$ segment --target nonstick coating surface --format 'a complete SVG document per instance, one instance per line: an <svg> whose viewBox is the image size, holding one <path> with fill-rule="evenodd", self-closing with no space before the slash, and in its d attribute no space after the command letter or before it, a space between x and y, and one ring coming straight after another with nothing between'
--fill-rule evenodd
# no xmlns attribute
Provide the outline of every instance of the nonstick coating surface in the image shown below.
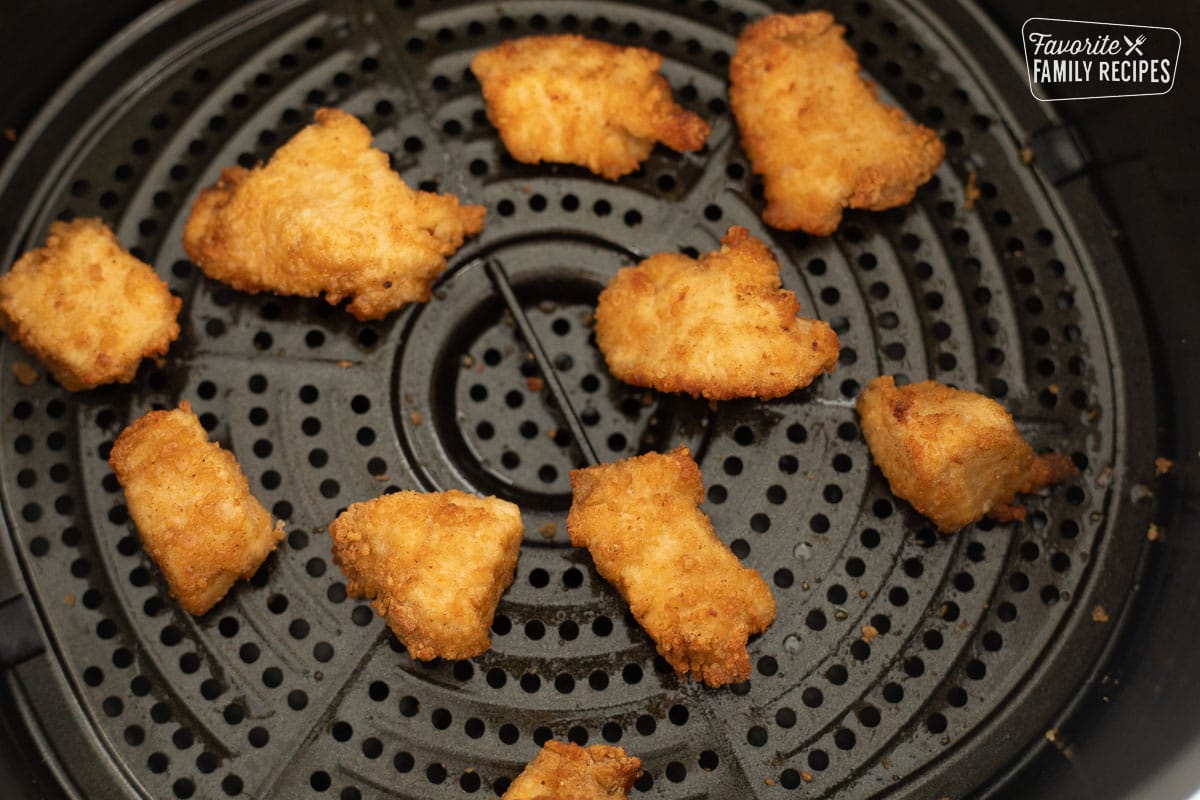
<svg viewBox="0 0 1200 800"><path fill-rule="evenodd" d="M548 737L621 745L645 761L635 797L961 796L981 787L1049 732L1057 713L1092 675L1116 630L1147 546L1153 394L1141 377L1146 357L1119 278L1096 269L1108 243L1084 240L1069 210L1022 155L1028 97L1001 97L967 47L992 46L983 28L943 29L924 7L896 2L830 4L883 96L941 134L948 161L908 207L878 214L853 212L828 240L772 231L760 224L761 185L750 173L725 103L726 73L738 29L768 6L737 2L432 4L402 2L167 6L90 67L98 78L120 69L124 90L95 97L83 82L42 123L41 152L50 153L34 185L18 185L11 167L0 190L4 210L25 209L3 250L4 264L41 240L54 217L101 216L184 297L183 334L162 366L146 365L135 384L70 396L45 379L23 387L11 367L29 357L7 340L0 346L0 467L5 517L30 598L62 676L45 678L83 737L114 769L95 776L64 770L86 796L431 797L499 794ZM228 164L263 161L326 104L359 114L408 183L488 204L488 229L456 255L432 302L366 325L319 301L243 295L204 278L183 254L179 238L193 197ZM755 671L747 683L715 692L679 682L564 530L570 469L587 463L573 426L603 461L689 442L706 476L706 511L733 551L772 582L780 617L750 648ZM844 346L836 373L781 401L710 404L636 390L610 378L588 328L597 292L618 268L656 251L709 251L732 223L769 242L806 311L833 323ZM470 490L521 503L528 531L516 578L497 613L491 651L471 661L416 664L365 604L348 600L323 527L347 504L398 488ZM505 155L466 64L478 49L521 34L568 31L657 49L680 101L715 124L706 151L686 156L659 148L641 172L612 184L575 168L518 165ZM144 411L189 399L214 437L237 454L258 497L288 524L288 540L256 575L198 621L179 611L140 546L105 458L118 431ZM1080 477L1030 502L1025 524L977 526L945 539L889 492L858 431L852 398L877 373L933 378L989 393L1010 408L1035 446L1071 453ZM33 701L25 711L36 728L62 711ZM555 398L550 371L562 382L566 403Z"/></svg>

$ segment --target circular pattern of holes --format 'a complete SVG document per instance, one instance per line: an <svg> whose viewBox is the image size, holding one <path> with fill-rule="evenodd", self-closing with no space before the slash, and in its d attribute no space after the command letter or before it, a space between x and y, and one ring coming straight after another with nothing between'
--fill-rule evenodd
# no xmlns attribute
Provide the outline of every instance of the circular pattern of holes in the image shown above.
<svg viewBox="0 0 1200 800"><path fill-rule="evenodd" d="M136 237L136 252L168 267L173 290L188 294L193 361L144 371L132 390L68 399L45 383L19 387L5 368L7 493L36 578L65 599L48 613L85 618L104 648L85 638L67 650L101 718L132 765L142 765L176 796L235 794L297 744L289 735L320 717L334 720L304 760L319 766L276 776L280 789L358 797L356 783L405 787L455 782L464 792L503 791L506 781L549 735L655 752L637 789L665 786L689 794L748 784L832 789L885 752L899 772L914 769L969 729L1021 675L1028 656L1005 645L1011 635L1036 652L1060 618L1099 523L1086 515L1094 500L1081 481L1035 503L1026 526L983 525L953 540L938 540L874 479L848 401L878 371L978 385L1015 409L1077 430L1112 391L1092 362L1105 362L1092 308L1074 301L1078 279L1052 231L1037 224L1040 208L1001 167L980 175L976 212L964 211L961 184L975 163L1013 164L1014 154L988 132L990 120L961 85L927 80L939 62L872 5L839 8L868 72L948 144L949 163L909 207L878 215L851 214L835 239L775 236L776 251L800 271L784 278L838 329L844 344L840 368L802 400L724 405L705 458L706 508L737 554L765 573L780 603L779 621L755 644L753 679L718 694L682 692L618 602L573 599L595 582L585 561L569 555L521 569L513 594L539 602L506 604L494 625L494 651L468 663L413 665L365 605L348 602L319 527L347 503L405 484L403 459L390 445L387 391L344 391L343 364L373 369L395 320L363 326L318 303L245 297L199 279L176 245L184 197L214 163L264 159L323 103L340 103L365 116L408 179L435 189L434 150L460 154L467 188L533 179L542 171L513 164L495 143L473 85L461 73L472 47L527 32L569 30L662 49L680 99L733 133L721 96L700 96L689 76L723 77L733 39L706 28L705 42L670 30L660 15L623 6L623 19L553 12L498 18L494 9L473 9L457 23L393 43L401 61L454 65L455 72L432 70L418 93L436 99L435 125L410 134L403 101L373 87L387 48L336 25L281 38L239 82L198 65L156 91L160 101L131 140L102 141L92 164L116 165L108 176L95 167L69 184L61 216L102 214ZM246 589L198 622L177 613L132 533L118 488L102 462L123 420L182 396L191 400L211 434L237 451L258 496L290 525L287 545ZM625 183L656 199L688 198L695 221L713 239L730 223L753 224L762 188L731 140L698 160L661 152ZM554 198L561 211L631 229L643 223L641 211L614 207L595 183L579 177L579 192ZM536 229L540 213L557 211L544 194L515 191L492 205L492 218ZM679 31L741 24L740 13L712 3L679 5ZM1084 469L1104 461L1108 441L1057 440ZM519 364L502 408L521 408L532 388ZM613 433L600 450L615 457L634 445ZM705 186L704 160L725 159L719 179ZM329 715L324 711L351 674L355 682ZM557 486L563 477L537 466L539 480ZM214 114L188 113L202 98ZM781 768L771 753L796 752ZM1006 560L1004 536L1018 539ZM164 699L169 684L183 703Z"/></svg>

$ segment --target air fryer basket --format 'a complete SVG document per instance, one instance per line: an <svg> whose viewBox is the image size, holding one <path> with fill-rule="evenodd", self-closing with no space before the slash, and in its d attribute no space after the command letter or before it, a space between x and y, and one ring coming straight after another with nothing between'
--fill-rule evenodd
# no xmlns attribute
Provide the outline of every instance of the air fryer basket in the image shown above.
<svg viewBox="0 0 1200 800"><path fill-rule="evenodd" d="M761 224L762 189L739 147L724 89L739 27L770 10L766 3L677 0L652 8L626 2L289 2L169 3L113 40L56 99L0 176L3 264L42 240L52 219L99 215L183 297L182 335L163 364L145 366L134 384L68 395L44 376L25 387L11 369L29 357L6 339L0 347L0 475L12 600L0 605L0 623L27 634L4 643L13 710L67 791L90 797L438 797L499 794L547 738L621 745L645 763L634 797L957 797L1001 792L1005 778L1048 739L1083 688L1104 686L1100 668L1121 631L1152 542L1156 402L1139 312L1089 195L1052 188L1025 145L1056 121L1031 99L985 22L956 4L897 0L829 4L886 100L940 133L948 160L909 206L878 214L851 212L833 238L781 233ZM488 205L488 228L455 256L432 301L368 324L317 301L238 293L203 277L180 249L191 199L227 165L261 162L326 104L360 115L408 183ZM637 390L609 377L589 329L597 293L618 268L658 251L707 252L733 223L770 243L805 311L833 323L844 348L835 373L781 401L709 403ZM679 681L565 531L569 469L680 443L689 443L706 476L705 510L735 553L771 581L780 609L776 624L751 643L752 679L716 692ZM415 663L366 604L348 599L324 527L347 504L404 487L493 493L522 505L527 532L515 581L498 608L491 651L471 661ZM680 102L714 122L707 149L689 156L658 148L643 170L615 184L570 167L518 165L504 153L467 66L476 50L516 35L569 32L658 49ZM114 437L132 418L189 399L212 436L237 454L256 494L288 527L286 544L210 613L196 620L178 609L140 546L106 459ZM945 538L889 492L859 433L852 398L877 373L935 379L985 391L1005 404L1036 446L1072 454L1080 477L1030 501L1024 524L982 524Z"/></svg>

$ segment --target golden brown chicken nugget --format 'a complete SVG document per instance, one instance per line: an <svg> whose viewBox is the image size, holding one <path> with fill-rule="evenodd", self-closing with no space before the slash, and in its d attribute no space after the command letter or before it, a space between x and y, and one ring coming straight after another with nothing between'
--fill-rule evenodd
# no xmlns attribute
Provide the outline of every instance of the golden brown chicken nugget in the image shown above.
<svg viewBox="0 0 1200 800"><path fill-rule="evenodd" d="M622 269L601 293L595 316L596 339L611 372L624 382L668 392L683 392L718 400L753 396L769 400L809 385L820 373L834 369L839 353L838 337L827 323L798 317L800 306L794 294L781 288L780 267L768 248L742 227L733 226L722 240L722 250L694 259L675 253L655 254L637 266Z"/></svg>
<svg viewBox="0 0 1200 800"><path fill-rule="evenodd" d="M132 381L142 358L164 355L181 330L176 320L182 301L173 295L151 267L124 250L106 224L100 219L80 219L70 222L52 222L46 246L26 252L0 280L0 328L44 364L64 388L75 392L107 383Z"/></svg>
<svg viewBox="0 0 1200 800"><path fill-rule="evenodd" d="M747 27L741 34L731 68L730 102L740 128L742 141L755 172L763 175L767 206L762 217L769 225L788 230L800 229L816 235L828 235L838 227L844 207L880 210L905 204L913 198L916 188L928 180L944 158L944 146L933 131L909 121L901 111L879 102L875 87L861 77L857 55L844 39L845 30L825 11L794 15L773 15Z"/></svg>
<svg viewBox="0 0 1200 800"><path fill-rule="evenodd" d="M581 165L611 180L636 170L650 154L657 140L679 151L699 151L710 131L709 123L673 102L669 84L659 73L663 56L642 48L622 47L573 35L531 36L503 43L476 55L470 67L481 83L489 117L512 156L523 163L558 162Z"/></svg>
<svg viewBox="0 0 1200 800"><path fill-rule="evenodd" d="M465 659L481 654L490 647L489 630L501 595L512 581L524 530L519 507L494 497L480 498L454 490L435 494L404 491L353 504L329 526L335 561L348 578L347 593L366 597L415 659Z"/></svg>
<svg viewBox="0 0 1200 800"><path fill-rule="evenodd" d="M513 782L500 800L626 800L635 780L642 774L639 758L628 756L621 747L596 745L585 748L576 744L549 740L538 755Z"/></svg>
<svg viewBox="0 0 1200 800"><path fill-rule="evenodd" d="M697 507L703 498L702 476L685 444L667 454L651 453L610 464L570 472L574 496L567 523L572 544L588 548L599 574L615 586L628 603L635 618L656 642L658 652L682 675L690 671L710 687L746 680L750 673L747 637L764 631L775 618L776 608L770 589L756 570L745 567L715 533L709 518Z"/></svg>
<svg viewBox="0 0 1200 800"><path fill-rule="evenodd" d="M250 493L248 482L234 455L210 440L186 400L176 410L148 412L123 431L112 447L109 462L125 492L128 509L147 551L165 577L170 591L184 609L194 615L204 614L224 596L238 578L251 578L284 535L282 521L272 526L270 514Z"/></svg>
<svg viewBox="0 0 1200 800"><path fill-rule="evenodd" d="M930 380L897 388L891 375L873 379L856 401L864 435L874 459L889 482L892 491L930 519L944 533L954 532L988 515L1000 520L1024 519L1024 507L1016 503L1016 494L1035 492L1048 485L1065 480L1078 472L1068 457L1061 454L1038 455L1020 435L1010 414L997 402L981 394L955 389Z"/></svg>
<svg viewBox="0 0 1200 800"><path fill-rule="evenodd" d="M184 249L208 276L243 291L316 297L322 294L331 305L350 297L347 310L360 320L378 319L408 303L429 300L431 283L446 269L446 259L462 245L465 237L483 230L484 206L461 204L456 196L414 191L390 168L387 154L371 146L371 133L357 118L338 109L324 108L316 112L315 123L304 128L278 150L267 165L248 170L238 167L226 168L217 184L203 191L194 204L184 232Z"/></svg>

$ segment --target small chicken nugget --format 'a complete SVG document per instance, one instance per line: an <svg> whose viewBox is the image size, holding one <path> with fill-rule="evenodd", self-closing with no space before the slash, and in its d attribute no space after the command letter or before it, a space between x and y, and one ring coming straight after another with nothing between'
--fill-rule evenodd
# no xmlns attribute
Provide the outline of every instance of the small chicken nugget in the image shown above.
<svg viewBox="0 0 1200 800"><path fill-rule="evenodd" d="M412 190L390 167L387 154L371 146L371 132L356 117L337 109L322 108L315 113L315 123L304 128L278 150L267 165L248 170L240 167L226 168L217 184L203 191L196 200L184 231L184 249L208 276L243 291L316 297L322 294L331 305L351 297L347 310L360 320L378 319L408 303L429 300L431 283L446 269L446 258L460 248L466 236L482 231L485 209L477 205L461 205L457 197Z"/></svg>
<svg viewBox="0 0 1200 800"><path fill-rule="evenodd" d="M531 36L503 43L476 55L470 67L481 83L489 117L512 156L523 163L560 162L581 165L606 178L615 179L638 168L648 158L657 140L679 151L699 151L710 131L709 123L674 103L668 82L659 73L663 56L642 48L622 47L573 35Z"/></svg>
<svg viewBox="0 0 1200 800"><path fill-rule="evenodd" d="M942 533L952 533L987 515L1002 521L1024 518L1024 507L1016 503L1016 494L1036 492L1048 485L1065 480L1078 472L1067 455L1059 454L1038 455L1020 435L1010 414L997 402L981 394L952 388L930 380L897 388L891 375L874 378L858 398L857 407L868 448L895 493L932 521Z"/></svg>
<svg viewBox="0 0 1200 800"><path fill-rule="evenodd" d="M730 101L741 132L742 142L756 172L763 176L767 206L762 219L778 228L828 236L838 227L844 207L881 210L907 204L943 161L944 147L933 131L909 121L900 110L880 103L874 86L862 78L856 54L843 38L845 31L828 12L818 11L793 16L773 15L747 27L740 36L731 67Z"/></svg>
<svg viewBox="0 0 1200 800"><path fill-rule="evenodd" d="M25 253L0 280L0 328L41 361L66 390L78 391L113 382L127 383L133 379L142 358L164 355L181 330L176 320L181 304L151 267L124 250L106 224L100 219L78 219L71 222L52 222L46 245Z"/></svg>
<svg viewBox="0 0 1200 800"><path fill-rule="evenodd" d="M548 740L538 755L513 782L500 800L626 800L635 780L642 774L639 758L628 756L621 747L596 745L585 748L572 743Z"/></svg>
<svg viewBox="0 0 1200 800"><path fill-rule="evenodd" d="M722 240L722 249L696 260L675 252L651 256L636 267L623 268L601 293L595 316L596 339L611 372L624 382L668 392L682 392L717 400L744 397L775 398L809 385L820 373L833 370L839 355L839 340L829 324L797 316L800 306L794 294L781 288L780 267L768 248L742 227L733 226Z"/></svg>
<svg viewBox="0 0 1200 800"><path fill-rule="evenodd" d="M749 636L764 631L775 618L776 608L770 589L756 570L744 566L717 536L708 517L698 507L704 493L701 473L685 444L667 454L651 453L610 464L570 472L574 499L568 515L568 530L573 545L587 547L601 576L613 584L629 604L635 618L655 641L659 652L681 676L691 671L709 687L744 681L750 675L750 660L746 645Z"/></svg>
<svg viewBox="0 0 1200 800"><path fill-rule="evenodd" d="M453 490L439 493L399 492L353 504L329 526L334 559L348 579L347 594L366 597L415 659L468 659L486 651L490 647L489 630L501 595L512 581L524 528L518 506L494 497L480 498Z"/></svg>
<svg viewBox="0 0 1200 800"><path fill-rule="evenodd" d="M282 521L272 526L270 514L250 493L248 482L234 455L210 440L186 400L176 410L148 412L123 431L112 447L109 462L125 492L128 509L147 552L165 576L170 592L187 612L201 616L221 600L238 578L251 578L284 535Z"/></svg>

